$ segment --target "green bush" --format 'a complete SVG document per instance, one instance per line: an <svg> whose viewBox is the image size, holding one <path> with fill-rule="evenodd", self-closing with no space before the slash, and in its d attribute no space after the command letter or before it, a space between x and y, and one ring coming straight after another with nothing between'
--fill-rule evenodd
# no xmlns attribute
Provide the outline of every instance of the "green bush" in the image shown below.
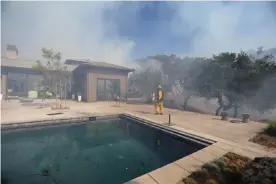
<svg viewBox="0 0 276 184"><path fill-rule="evenodd" d="M40 91L39 90L38 97L43 99L44 97L45 99L45 91Z"/></svg>
<svg viewBox="0 0 276 184"><path fill-rule="evenodd" d="M52 96L48 94L50 93L45 90L41 90L40 92L39 90L39 98L44 99L48 99L52 98Z"/></svg>
<svg viewBox="0 0 276 184"><path fill-rule="evenodd" d="M276 120L273 120L269 122L269 124L265 130L266 133L272 136L276 136Z"/></svg>
<svg viewBox="0 0 276 184"><path fill-rule="evenodd" d="M220 173L221 170L219 166L214 163L206 163L201 167L203 168L210 172L215 173Z"/></svg>
<svg viewBox="0 0 276 184"><path fill-rule="evenodd" d="M221 159L219 159L212 162L217 165L220 169L220 171L223 171L226 167L226 163Z"/></svg>

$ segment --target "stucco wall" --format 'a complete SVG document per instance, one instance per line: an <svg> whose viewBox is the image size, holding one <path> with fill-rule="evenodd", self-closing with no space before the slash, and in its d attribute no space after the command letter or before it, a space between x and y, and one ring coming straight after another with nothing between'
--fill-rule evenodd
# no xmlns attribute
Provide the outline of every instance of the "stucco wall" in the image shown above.
<svg viewBox="0 0 276 184"><path fill-rule="evenodd" d="M12 51L8 50L6 52L6 57L9 59L17 59L17 55L16 51Z"/></svg>
<svg viewBox="0 0 276 184"><path fill-rule="evenodd" d="M6 97L7 93L7 75L1 75L1 92L3 96L3 98Z"/></svg>

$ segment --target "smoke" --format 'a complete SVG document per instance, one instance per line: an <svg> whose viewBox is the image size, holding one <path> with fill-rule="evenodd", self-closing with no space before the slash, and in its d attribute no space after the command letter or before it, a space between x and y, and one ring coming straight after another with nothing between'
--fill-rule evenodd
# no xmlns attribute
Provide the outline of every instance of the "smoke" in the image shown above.
<svg viewBox="0 0 276 184"><path fill-rule="evenodd" d="M241 50L251 50L263 45L265 49L276 47L276 35L275 2L146 2L135 2L131 3L115 2L49 2L2 2L2 39L1 44L2 50L6 48L6 44L15 44L19 49L19 53L22 58L30 58L35 60L41 57L40 49L44 46L52 48L56 51L60 51L63 55L63 59L69 58L76 59L89 59L97 61L105 61L116 64L129 64L138 57L145 57L149 55L168 54L172 53L181 56L211 56L216 53L226 51L237 52ZM135 27L131 31L135 30L142 33L135 37L130 33L121 29ZM113 21L106 21L105 16L108 11L113 12ZM152 11L154 15L147 13L145 9ZM155 25L149 28L145 25ZM148 16L148 19L141 18ZM142 39L141 35L146 36Z"/></svg>
<svg viewBox="0 0 276 184"><path fill-rule="evenodd" d="M135 44L134 40L122 39L119 35L117 25L104 21L104 13L110 9L118 8L118 4L114 3L82 2L4 2L2 5L2 42L1 40L2 52L6 48L6 44L13 44L17 46L19 50L19 57L26 58L34 60L42 58L40 49L43 47L51 48L55 51L61 52L63 59L90 59L96 61L103 61L110 62L114 64L123 64L130 59L130 53Z"/></svg>
<svg viewBox="0 0 276 184"><path fill-rule="evenodd" d="M275 2L196 2L186 2L180 4L177 9L177 16L172 22L172 30L174 34L178 36L191 35L190 50L187 54L197 56L211 56L220 52L238 52L242 50L246 51L251 49L255 49L262 46L266 49L276 47L276 13Z"/></svg>

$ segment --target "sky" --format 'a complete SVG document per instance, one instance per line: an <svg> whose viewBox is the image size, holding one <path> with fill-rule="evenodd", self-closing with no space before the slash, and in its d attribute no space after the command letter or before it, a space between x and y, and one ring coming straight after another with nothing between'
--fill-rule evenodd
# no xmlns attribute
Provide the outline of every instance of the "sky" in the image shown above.
<svg viewBox="0 0 276 184"><path fill-rule="evenodd" d="M41 58L40 48L46 47L62 53L63 59L88 59L96 61L101 61L128 66L135 60L146 56L164 54L175 54L181 56L210 56L217 53L226 51L231 52L254 49L262 46L266 49L276 47L276 2L76 2L46 2L39 1L35 2L1 2L1 45L2 55L7 43L18 46L20 57L36 60Z"/></svg>

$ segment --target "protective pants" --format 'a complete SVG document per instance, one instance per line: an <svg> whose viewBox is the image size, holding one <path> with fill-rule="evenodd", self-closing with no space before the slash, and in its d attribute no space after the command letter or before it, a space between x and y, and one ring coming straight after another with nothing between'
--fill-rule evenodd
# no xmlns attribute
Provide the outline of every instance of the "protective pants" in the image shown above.
<svg viewBox="0 0 276 184"><path fill-rule="evenodd" d="M163 102L161 101L159 102L156 104L155 103L155 108L156 114L160 114L159 113L163 114Z"/></svg>

